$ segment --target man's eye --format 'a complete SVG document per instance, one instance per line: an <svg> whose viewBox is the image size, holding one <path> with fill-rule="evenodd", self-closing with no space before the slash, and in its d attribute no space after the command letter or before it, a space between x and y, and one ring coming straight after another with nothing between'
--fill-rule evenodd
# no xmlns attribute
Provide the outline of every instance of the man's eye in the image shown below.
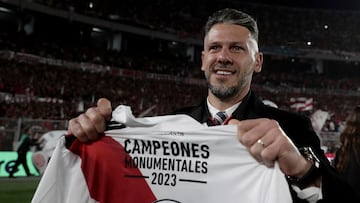
<svg viewBox="0 0 360 203"><path fill-rule="evenodd" d="M240 51L244 50L243 47L239 46L236 46L232 47L232 50L236 51Z"/></svg>
<svg viewBox="0 0 360 203"><path fill-rule="evenodd" d="M218 50L219 48L219 46L211 46L210 45L209 50Z"/></svg>

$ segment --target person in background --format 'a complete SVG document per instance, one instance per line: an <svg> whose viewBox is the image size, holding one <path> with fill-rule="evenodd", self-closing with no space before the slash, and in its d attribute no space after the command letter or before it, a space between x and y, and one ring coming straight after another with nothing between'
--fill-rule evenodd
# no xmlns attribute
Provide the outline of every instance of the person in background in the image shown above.
<svg viewBox="0 0 360 203"><path fill-rule="evenodd" d="M204 44L201 56L202 64L201 69L204 73L208 86L208 96L198 105L181 109L174 113L181 114L187 114L202 124L210 126L219 124L219 118L224 121L222 125L230 124L237 125L239 142L245 146L253 157L262 164L272 168L276 161L287 178L291 192L293 202L349 202L358 201L354 191L336 172L329 162L320 147L320 142L312 126L309 118L266 105L259 99L251 89L252 74L261 72L263 61L263 53L259 51L258 40L259 33L257 23L249 14L233 9L222 9L210 16L205 26L204 33ZM110 100L100 99L96 107L89 108L86 112L69 121L68 133L76 137L77 139L68 139L74 142L78 140L83 142L100 140L106 126L106 121L110 120L112 110ZM66 143L67 147L73 143Z"/></svg>
<svg viewBox="0 0 360 203"><path fill-rule="evenodd" d="M341 132L340 137L341 146L337 152L334 161L334 165L341 175L345 176L344 177L357 192L360 197L360 105L353 109L351 113L347 117L344 130Z"/></svg>
<svg viewBox="0 0 360 203"><path fill-rule="evenodd" d="M30 149L31 146L37 145L37 140L35 137L35 133L33 132L33 128L30 126L28 126L24 128L23 133L21 137L17 151L17 159L9 174L9 178L14 178L14 175L18 170L20 163L23 167L27 176L34 176L34 174L31 174L27 163L27 153Z"/></svg>

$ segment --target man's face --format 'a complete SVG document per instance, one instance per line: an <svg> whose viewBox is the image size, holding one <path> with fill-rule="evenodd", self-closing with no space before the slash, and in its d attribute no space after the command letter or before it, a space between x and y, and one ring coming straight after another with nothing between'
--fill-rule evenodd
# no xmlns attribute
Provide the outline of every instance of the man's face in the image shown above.
<svg viewBox="0 0 360 203"><path fill-rule="evenodd" d="M212 94L221 100L241 99L249 90L253 72L260 72L262 64L262 54L258 52L258 46L256 40L252 38L248 29L242 26L230 24L215 24L204 38L204 49L202 53L202 65L201 69L204 73L210 90L209 94Z"/></svg>

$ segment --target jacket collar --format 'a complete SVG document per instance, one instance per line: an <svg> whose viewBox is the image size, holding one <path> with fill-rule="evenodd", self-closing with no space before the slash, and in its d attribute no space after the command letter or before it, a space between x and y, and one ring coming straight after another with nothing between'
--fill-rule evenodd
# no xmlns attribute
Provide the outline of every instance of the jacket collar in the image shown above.
<svg viewBox="0 0 360 203"><path fill-rule="evenodd" d="M243 120L249 117L250 115L251 117L255 116L252 109L253 109L255 104L252 103L256 100L254 93L251 92L253 91L249 91L247 95L244 97L239 106L233 113L230 118L234 118L239 120ZM211 115L208 108L207 104L206 99L205 99L202 104L203 108L200 108L204 111L200 113L202 114L197 114L201 117L197 117L197 118L201 118L199 120L200 123L208 123L206 124L210 126L214 125L210 118L211 118ZM196 119L196 115L195 118Z"/></svg>

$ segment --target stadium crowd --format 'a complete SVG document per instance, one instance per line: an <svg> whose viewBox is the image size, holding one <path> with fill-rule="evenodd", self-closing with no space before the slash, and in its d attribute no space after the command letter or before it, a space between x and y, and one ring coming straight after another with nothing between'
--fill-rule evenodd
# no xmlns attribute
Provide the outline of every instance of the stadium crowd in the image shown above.
<svg viewBox="0 0 360 203"><path fill-rule="evenodd" d="M153 106L153 111L148 115L157 115L170 112L177 108L199 102L204 95L204 85L200 83L199 85L187 84L179 76L179 80L146 79L141 75L151 74L145 70L137 72L141 77L131 74L127 76L121 76L110 71L96 72L81 69L42 64L34 64L11 60L1 59L0 98L1 106L0 117L8 117L13 118L20 117L50 119L68 119L74 116L84 108L94 104L99 97L106 97L114 101L114 105L125 104L132 106L135 114L138 115ZM300 71L292 73L267 71L265 67L263 73L254 77L255 91L265 99L271 100L281 108L290 109L290 97L310 97L314 99L314 109L320 109L332 112L336 123L345 118L348 109L355 105L359 98L360 76L352 76L345 74L340 78L333 78L315 73L304 73ZM197 99L190 100L190 95L196 95Z"/></svg>
<svg viewBox="0 0 360 203"><path fill-rule="evenodd" d="M129 53L125 48L121 50L110 50L105 47L93 46L91 37L77 38L67 41L64 32L51 37L52 32L46 34L37 32L27 33L20 25L17 29L0 31L0 101L0 117L66 120L75 116L88 107L94 105L98 98L106 97L113 101L113 106L120 104L130 105L135 115L148 116L158 115L170 112L180 107L187 106L198 102L204 97L206 92L199 60L190 60L183 50L171 50L165 45L154 48L153 53L144 54L141 50L144 46L137 48L138 54ZM313 110L320 109L330 112L330 117L322 130L338 132L349 110L360 101L360 83L358 62L344 61L337 62L331 61L325 62L339 70L331 73L326 71L319 73L312 68L308 69L290 60L294 54L301 58L302 54L311 52L315 55L319 52L337 56L358 56L360 52L360 31L358 26L348 26L360 24L360 12L350 11L317 10L270 6L229 1L227 6L240 8L256 17L260 23L260 40L266 55L263 73L254 77L254 89L261 98L273 101L279 108L290 109L290 97L306 97L313 98ZM204 1L157 1L151 3L147 1L115 1L116 5L110 5L103 1L94 1L93 7L78 3L84 1L34 0L33 2L123 24L175 34L181 38L201 38L201 26L210 12L224 6L217 3L209 4ZM27 24L35 14L25 10L19 10L19 25ZM39 62L30 60L37 57L54 63ZM16 55L34 56L27 60ZM39 24L45 20L36 18L35 22ZM194 79L195 83L185 82L189 78ZM92 71L84 67L95 67L96 71ZM286 63L276 63L276 61L291 61ZM275 60L278 53L282 58ZM305 42L312 42L311 47ZM151 74L159 74L153 78ZM116 74L121 70L123 74ZM208 6L199 8L204 4Z"/></svg>
<svg viewBox="0 0 360 203"><path fill-rule="evenodd" d="M50 1L36 0L35 2L60 9L96 17L116 22L138 26L161 31L174 33L184 37L202 38L199 30L206 18L212 11L217 10L225 6L229 7L240 8L256 17L259 23L261 44L271 47L277 47L281 46L295 48L308 48L307 42L311 40L313 49L326 50L331 50L335 53L341 54L342 51L359 52L360 31L358 26L350 26L360 24L360 13L355 10L338 11L340 10L297 8L272 5L272 6L256 3L251 3L236 1L205 0L195 1L188 0L182 1L175 1L159 0L150 2L145 0L101 1L92 1L91 5L86 1L70 1L54 0Z"/></svg>
<svg viewBox="0 0 360 203"><path fill-rule="evenodd" d="M216 1L212 3L205 3L208 1L170 1L160 0L152 2L142 0L132 1L128 0L122 1L93 1L92 7L85 1L64 1L54 0L50 1L36 0L35 2L51 7L71 12L78 13L114 22L148 29L150 33L152 30L175 34L181 38L193 38L201 40L201 27L209 13L224 6L240 8L256 17L259 21L260 37L263 50L283 54L294 54L300 56L309 52L339 56L345 58L358 56L360 49L360 28L351 25L360 24L360 13L356 11L346 11L294 8L233 1L227 1L225 5ZM2 47L23 51L54 58L75 61L88 61L118 66L129 65L129 59L133 64L147 58L138 58L123 52L103 50L96 50L90 46L90 42L83 39L77 39L73 41L62 39L54 41L59 38L69 38L66 33L60 33L50 40L51 29L45 34L22 30L20 25L24 26L33 22L34 26L48 20L48 27L53 23L53 19L39 16L26 10L20 10L18 14L19 27L13 29L23 32L16 33L8 32L1 33L1 43ZM168 52L164 51L161 56L157 56L159 61ZM172 69L166 67L157 67L162 71ZM117 59L123 56L128 57L125 61ZM184 56L177 59L184 61ZM68 23L73 24L70 18ZM152 61L157 57L152 56ZM66 30L70 33L75 31ZM86 38L84 32L82 37ZM72 28L69 25L66 29Z"/></svg>

